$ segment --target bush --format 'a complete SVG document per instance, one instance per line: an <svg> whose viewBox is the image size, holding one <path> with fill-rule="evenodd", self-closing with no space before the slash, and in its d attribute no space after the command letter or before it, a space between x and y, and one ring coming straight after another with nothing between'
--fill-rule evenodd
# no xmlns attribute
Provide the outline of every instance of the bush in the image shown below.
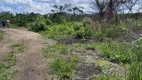
<svg viewBox="0 0 142 80"><path fill-rule="evenodd" d="M52 21L48 19L46 19L46 25L52 25Z"/></svg>
<svg viewBox="0 0 142 80"><path fill-rule="evenodd" d="M46 21L44 17L42 16L38 16L35 21L36 22L31 23L30 27L31 25L30 30L37 32L42 31L47 29Z"/></svg>
<svg viewBox="0 0 142 80"><path fill-rule="evenodd" d="M133 53L137 55L137 57L138 61L142 61L142 37L140 37L140 38L135 41L134 41L132 45L133 45L132 49Z"/></svg>
<svg viewBox="0 0 142 80"><path fill-rule="evenodd" d="M70 79L73 74L75 70L77 65L78 59L77 57L74 57L66 59L60 58L55 60L51 65L51 67L52 71L62 79L66 79L64 78Z"/></svg>
<svg viewBox="0 0 142 80"><path fill-rule="evenodd" d="M51 21L55 23L62 23L66 21L66 16L67 14L63 12L60 12L52 14L50 16Z"/></svg>
<svg viewBox="0 0 142 80"><path fill-rule="evenodd" d="M106 27L104 31L104 33L105 33L107 37L117 37L121 35L123 35L127 33L127 31L125 27L125 25L120 25L122 24L116 25L117 24L112 24L110 25L108 26L110 27Z"/></svg>
<svg viewBox="0 0 142 80"><path fill-rule="evenodd" d="M117 42L113 42L109 43L101 43L103 44L99 45L99 49L101 53L101 55L107 58L111 61L113 62L117 62L130 63L130 62L135 60L136 59L136 55L134 55L131 49L131 44L124 42L119 43Z"/></svg>
<svg viewBox="0 0 142 80"><path fill-rule="evenodd" d="M140 62L133 62L130 66L130 68L128 78L127 80L142 80L142 63Z"/></svg>
<svg viewBox="0 0 142 80"><path fill-rule="evenodd" d="M89 18L85 18L81 21L83 22L76 22L74 25L74 27L76 34L75 36L78 38L88 38L92 37L95 33L95 29L93 27L93 23L91 19Z"/></svg>

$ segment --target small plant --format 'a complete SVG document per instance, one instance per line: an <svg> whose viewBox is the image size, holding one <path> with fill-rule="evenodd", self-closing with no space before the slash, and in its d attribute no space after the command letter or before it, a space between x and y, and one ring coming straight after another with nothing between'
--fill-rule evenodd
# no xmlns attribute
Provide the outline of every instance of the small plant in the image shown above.
<svg viewBox="0 0 142 80"><path fill-rule="evenodd" d="M142 37L140 37L140 38L135 41L134 41L132 45L133 45L132 49L133 53L137 55L137 57L138 61L142 61Z"/></svg>
<svg viewBox="0 0 142 80"><path fill-rule="evenodd" d="M13 66L16 65L16 57L14 53L11 52L7 54L2 58L3 63L0 63L0 80L8 80L13 76L15 75L16 71L16 70L9 69Z"/></svg>
<svg viewBox="0 0 142 80"><path fill-rule="evenodd" d="M96 31L95 34L95 38L97 38L99 40L103 40L106 36L106 34L100 31Z"/></svg>
<svg viewBox="0 0 142 80"><path fill-rule="evenodd" d="M102 71L104 71L110 69L110 63L109 65L106 61L102 60L98 60L96 63L97 66L101 67Z"/></svg>
<svg viewBox="0 0 142 80"><path fill-rule="evenodd" d="M114 62L118 62L129 63L134 60L136 59L135 53L134 55L131 49L131 45L129 43L123 42L120 43L116 42L111 42L109 43L103 43L100 45L98 46L100 47L98 47L102 55L103 56L107 58L111 61Z"/></svg>
<svg viewBox="0 0 142 80"><path fill-rule="evenodd" d="M9 68L9 70L6 68L4 64L0 63L0 80L7 80L11 79L11 77L17 72L14 70L10 70Z"/></svg>
<svg viewBox="0 0 142 80"><path fill-rule="evenodd" d="M97 44L93 42L92 41L89 45L85 46L85 49L90 50L95 50L97 48Z"/></svg>
<svg viewBox="0 0 142 80"><path fill-rule="evenodd" d="M20 43L14 43L10 46L14 48L15 47L24 47L24 44Z"/></svg>
<svg viewBox="0 0 142 80"><path fill-rule="evenodd" d="M3 34L1 32L0 34L0 40L4 39L3 38Z"/></svg>
<svg viewBox="0 0 142 80"><path fill-rule="evenodd" d="M11 52L9 53L5 56L3 58L4 64L5 62L5 67L8 68L15 65L16 63L16 55L15 57L14 53Z"/></svg>
<svg viewBox="0 0 142 80"><path fill-rule="evenodd" d="M67 79L65 78L70 79L73 74L75 70L77 65L78 59L77 57L70 57L72 58L65 59L61 58L57 59L56 60L52 62L51 67L51 68L53 72L54 73L60 77L62 79Z"/></svg>
<svg viewBox="0 0 142 80"><path fill-rule="evenodd" d="M93 77L90 79L88 80L127 80L123 78L119 75L112 75L114 74L110 75L106 75L103 74Z"/></svg>
<svg viewBox="0 0 142 80"><path fill-rule="evenodd" d="M128 80L142 80L142 63L140 62L134 62L132 63L131 63L128 77Z"/></svg>
<svg viewBox="0 0 142 80"><path fill-rule="evenodd" d="M57 43L57 44L50 45L47 49L44 49L45 54L43 54L47 57L53 57L61 55L61 54L66 55L70 53L71 52L71 48L68 48L70 47L64 44Z"/></svg>
<svg viewBox="0 0 142 80"><path fill-rule="evenodd" d="M16 49L16 52L24 52L24 44L22 43L14 43L9 47L13 47L11 48Z"/></svg>

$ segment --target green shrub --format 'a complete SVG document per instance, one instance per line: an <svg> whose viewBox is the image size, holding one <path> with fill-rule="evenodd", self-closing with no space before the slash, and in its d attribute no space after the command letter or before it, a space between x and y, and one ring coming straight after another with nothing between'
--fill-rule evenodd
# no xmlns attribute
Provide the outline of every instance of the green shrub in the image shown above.
<svg viewBox="0 0 142 80"><path fill-rule="evenodd" d="M134 55L131 49L131 44L124 42L119 43L117 42L112 42L108 43L101 43L103 44L99 45L99 49L101 53L101 55L107 58L111 61L117 62L121 62L128 63L136 59L136 55Z"/></svg>
<svg viewBox="0 0 142 80"><path fill-rule="evenodd" d="M106 33L104 33L100 31L96 31L95 34L95 38L99 40L103 40L106 36Z"/></svg>
<svg viewBox="0 0 142 80"><path fill-rule="evenodd" d="M37 32L42 31L47 29L46 20L43 16L40 16L36 18L35 22L31 23L30 28L30 30Z"/></svg>
<svg viewBox="0 0 142 80"><path fill-rule="evenodd" d="M52 21L48 19L44 20L46 21L46 25L52 25Z"/></svg>
<svg viewBox="0 0 142 80"><path fill-rule="evenodd" d="M74 23L70 22L66 22L61 24L56 25L52 25L48 27L48 30L42 33L45 37L56 39L59 38L66 38L74 35L75 33L74 29L72 25Z"/></svg>
<svg viewBox="0 0 142 80"><path fill-rule="evenodd" d="M106 75L102 74L101 75L93 77L94 78L88 79L91 80L125 80L127 79L123 79L120 75L112 75L114 74L110 75Z"/></svg>
<svg viewBox="0 0 142 80"><path fill-rule="evenodd" d="M52 14L50 16L51 21L55 23L62 23L66 21L66 16L67 14L63 12L60 12Z"/></svg>
<svg viewBox="0 0 142 80"><path fill-rule="evenodd" d="M130 68L128 78L127 80L142 80L142 63L140 62L133 62L130 66Z"/></svg>
<svg viewBox="0 0 142 80"><path fill-rule="evenodd" d="M85 49L90 50L96 50L97 46L97 44L93 42L89 43L91 44L85 46Z"/></svg>
<svg viewBox="0 0 142 80"><path fill-rule="evenodd" d="M88 38L92 37L95 32L94 28L92 27L94 26L92 26L90 21L87 21L83 20L82 22L78 22L74 23L73 27L74 26L75 33L76 32L75 36L78 38Z"/></svg>
<svg viewBox="0 0 142 80"><path fill-rule="evenodd" d="M142 37L140 37L140 38L135 41L134 41L132 45L133 45L132 49L133 53L137 55L137 57L138 61L142 61Z"/></svg>
<svg viewBox="0 0 142 80"><path fill-rule="evenodd" d="M78 59L77 57L70 57L72 58L65 59L61 58L57 59L53 62L52 61L51 67L52 71L62 79L68 78L69 80L73 74L75 70L77 65Z"/></svg>
<svg viewBox="0 0 142 80"><path fill-rule="evenodd" d="M107 37L117 37L121 35L123 35L127 33L127 31L125 27L127 25L123 25L119 24L119 25L114 24L110 24L106 29L105 27L104 33L105 33Z"/></svg>

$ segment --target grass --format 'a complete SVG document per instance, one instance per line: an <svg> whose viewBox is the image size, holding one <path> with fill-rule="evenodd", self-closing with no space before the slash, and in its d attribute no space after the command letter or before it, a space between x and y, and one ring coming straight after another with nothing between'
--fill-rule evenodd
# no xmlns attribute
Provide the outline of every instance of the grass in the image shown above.
<svg viewBox="0 0 142 80"><path fill-rule="evenodd" d="M4 39L3 38L3 34L1 32L0 34L0 40Z"/></svg>
<svg viewBox="0 0 142 80"><path fill-rule="evenodd" d="M46 49L44 49L45 54L44 55L47 59L51 59L46 61L48 62L49 65L50 63L50 67L53 73L54 74L58 76L58 78L62 80L63 79L71 79L71 78L73 75L76 69L77 64L79 60L79 58L75 56L74 56L70 53L72 53L72 48L69 47L72 47L64 44L58 43L48 46Z"/></svg>
<svg viewBox="0 0 142 80"><path fill-rule="evenodd" d="M13 66L16 65L16 57L14 53L11 52L9 53L3 57L2 61L4 62L2 63L0 63L0 80L7 80L12 78L10 77L13 77L16 72L16 70L9 69Z"/></svg>
<svg viewBox="0 0 142 80"><path fill-rule="evenodd" d="M84 49L89 50L96 50L97 46L97 43L92 42L84 47L86 48Z"/></svg>
<svg viewBox="0 0 142 80"><path fill-rule="evenodd" d="M15 43L11 44L11 47L24 47L24 44L22 43Z"/></svg>
<svg viewBox="0 0 142 80"><path fill-rule="evenodd" d="M19 27L15 24L10 24L10 27L13 28L17 28Z"/></svg>
<svg viewBox="0 0 142 80"><path fill-rule="evenodd" d="M5 64L6 69L7 68L11 68L10 67L15 65L16 63L16 57L14 53L11 52L9 53L5 56L3 57L3 61Z"/></svg>
<svg viewBox="0 0 142 80"><path fill-rule="evenodd" d="M50 45L50 46L45 49L44 50L45 54L43 54L47 57L54 57L52 58L62 55L69 55L67 54L71 53L71 48L68 46L64 44L57 43L57 44Z"/></svg>
<svg viewBox="0 0 142 80"><path fill-rule="evenodd" d="M59 58L52 62L51 64L51 68L54 74L58 75L60 78L61 79L70 79L74 72L75 72L78 61L78 57L71 57L69 58L65 58L67 59L61 58Z"/></svg>
<svg viewBox="0 0 142 80"><path fill-rule="evenodd" d="M19 52L24 51L23 48L24 48L24 44L20 43L14 43L9 46L12 48L13 48L13 50L5 55L2 59L2 60L0 64L0 80L9 80L10 79L16 74L17 70L13 69L10 68L16 65L16 53L21 53Z"/></svg>
<svg viewBox="0 0 142 80"><path fill-rule="evenodd" d="M129 77L126 79L131 80L142 80L142 62L133 62L130 66L130 68L129 73L127 77Z"/></svg>
<svg viewBox="0 0 142 80"><path fill-rule="evenodd" d="M22 43L13 43L13 45L12 43L10 47L15 48L17 53L22 52L20 53L24 52L24 44Z"/></svg>
<svg viewBox="0 0 142 80"><path fill-rule="evenodd" d="M15 75L16 71L16 70L7 69L4 64L1 64L0 62L0 80L7 80L11 79L11 77Z"/></svg>
<svg viewBox="0 0 142 80"><path fill-rule="evenodd" d="M136 59L136 55L134 54L133 53L131 49L131 44L130 44L126 42L119 42L121 43L117 42L112 42L108 43L103 43L98 46L99 51L101 52L101 56L106 58L113 62L119 62L117 63L121 62L126 63L130 63L130 62L135 60Z"/></svg>

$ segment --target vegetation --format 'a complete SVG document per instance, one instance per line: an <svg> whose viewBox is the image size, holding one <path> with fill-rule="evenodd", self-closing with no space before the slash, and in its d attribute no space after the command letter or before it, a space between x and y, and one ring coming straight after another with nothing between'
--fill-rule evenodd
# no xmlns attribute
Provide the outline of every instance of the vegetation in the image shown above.
<svg viewBox="0 0 142 80"><path fill-rule="evenodd" d="M47 46L44 50L44 55L47 60L47 63L51 65L49 67L52 73L58 76L59 79L70 79L77 78L77 79L81 77L81 79L88 78L91 80L142 80L142 39L141 35L142 27L142 12L133 13L133 7L141 0L128 0L130 1L124 0L92 0L91 8L98 8L98 13L92 14L88 14L83 11L83 7L74 7L69 4L61 5L54 5L51 13L43 15L39 14L31 13L19 13L14 16L13 14L6 12L2 12L0 16L0 20L10 18L12 22L12 25L17 26L24 26L30 30L42 34L44 38L49 38L53 39L58 42ZM3 60L7 62L6 64L0 64L0 69L6 71L11 66L15 65L15 53L24 51L24 44L19 43L15 43L9 46L13 48L17 51L10 52L7 56L5 56ZM98 73L91 73L92 70L89 71L89 69L94 69L94 65L100 69ZM81 73L78 68L78 67L84 71L85 71L82 78ZM128 8L128 13L121 8ZM124 71L120 72L116 69L120 69L121 67ZM80 63L81 64L87 65L87 69L86 66L80 67ZM93 68L88 68L88 65L93 65ZM0 39L2 39L2 34L0 34ZM140 6L137 11L142 8ZM114 68L118 71L113 71ZM112 74L116 72L119 73Z"/></svg>
<svg viewBox="0 0 142 80"><path fill-rule="evenodd" d="M70 78L73 74L75 71L77 63L77 61L76 57L70 57L72 58L64 59L60 58L55 60L51 65L52 71L56 74L62 79L70 79Z"/></svg>
<svg viewBox="0 0 142 80"><path fill-rule="evenodd" d="M22 52L20 53L24 52L24 44L22 43L13 43L10 47L14 48L12 49L15 50L16 53Z"/></svg>
<svg viewBox="0 0 142 80"><path fill-rule="evenodd" d="M9 46L13 48L13 51L12 51L8 53L4 56L3 57L1 60L0 65L0 80L6 80L10 79L14 76L17 71L18 70L14 69L10 68L16 65L16 53L19 53L18 51L19 51L19 49L17 50L16 48L21 48L25 46L23 44L19 44L15 43Z"/></svg>
<svg viewBox="0 0 142 80"><path fill-rule="evenodd" d="M4 39L3 38L3 34L1 32L0 34L0 40Z"/></svg>

